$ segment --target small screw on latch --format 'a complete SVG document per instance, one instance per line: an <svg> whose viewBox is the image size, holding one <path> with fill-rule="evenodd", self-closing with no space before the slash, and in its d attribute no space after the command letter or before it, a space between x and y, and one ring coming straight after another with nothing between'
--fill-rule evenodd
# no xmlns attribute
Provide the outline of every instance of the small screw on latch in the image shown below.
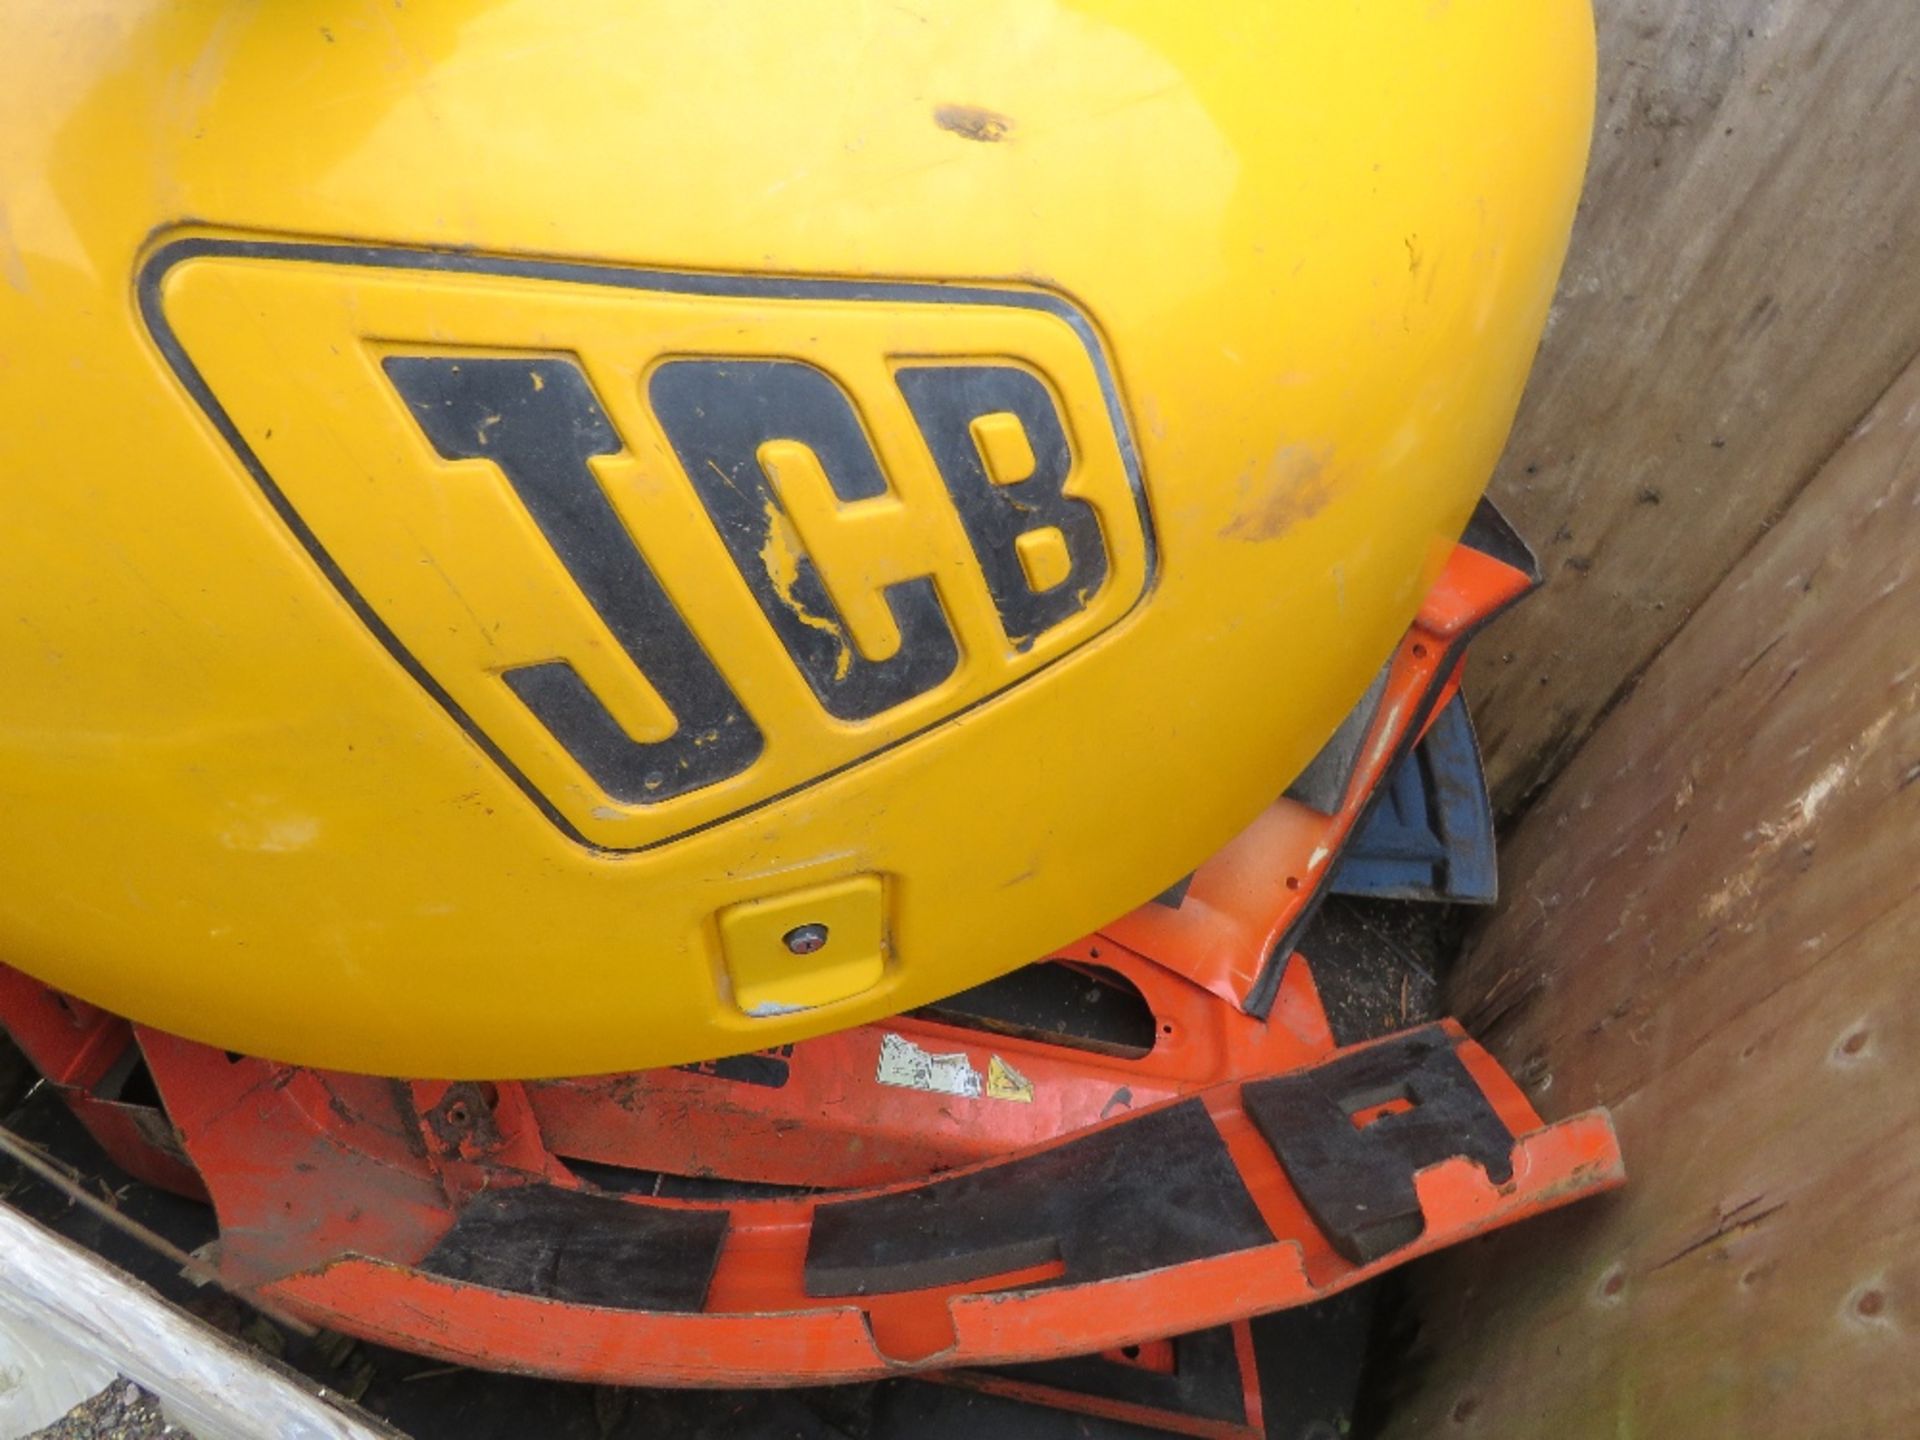
<svg viewBox="0 0 1920 1440"><path fill-rule="evenodd" d="M801 956L813 954L822 949L827 942L829 932L827 926L817 923L809 923L792 928L782 937L784 945L790 953Z"/></svg>

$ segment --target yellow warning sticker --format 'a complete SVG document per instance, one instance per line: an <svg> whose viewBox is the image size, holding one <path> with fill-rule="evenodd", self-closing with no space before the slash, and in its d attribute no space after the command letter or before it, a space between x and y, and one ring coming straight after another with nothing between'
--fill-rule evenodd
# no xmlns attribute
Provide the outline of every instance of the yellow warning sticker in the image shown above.
<svg viewBox="0 0 1920 1440"><path fill-rule="evenodd" d="M985 1093L991 1098L1031 1104L1034 1098L1034 1087L1031 1081L998 1056L991 1056L986 1078Z"/></svg>

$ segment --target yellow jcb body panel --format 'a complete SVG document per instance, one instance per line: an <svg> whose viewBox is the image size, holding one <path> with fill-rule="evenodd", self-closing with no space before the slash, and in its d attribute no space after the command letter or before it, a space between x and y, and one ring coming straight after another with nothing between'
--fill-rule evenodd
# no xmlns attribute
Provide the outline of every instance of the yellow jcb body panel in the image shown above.
<svg viewBox="0 0 1920 1440"><path fill-rule="evenodd" d="M933 999L1029 960L1152 896L1246 824L1320 747L1403 630L1482 488L1509 425L1565 247L1592 115L1592 33L1584 0L1164 3L530 0L413 5L113 1L0 8L0 478L0 959L166 1030L275 1058L383 1073L518 1076L665 1064L785 1042Z"/></svg>

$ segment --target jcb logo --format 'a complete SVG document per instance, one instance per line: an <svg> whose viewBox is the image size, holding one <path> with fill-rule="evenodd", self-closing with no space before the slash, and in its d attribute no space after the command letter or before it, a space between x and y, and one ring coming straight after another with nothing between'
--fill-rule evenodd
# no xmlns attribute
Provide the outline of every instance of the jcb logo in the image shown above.
<svg viewBox="0 0 1920 1440"><path fill-rule="evenodd" d="M157 342L273 506L369 627L488 752L572 835L608 849L638 849L725 819L872 756L1017 684L1122 618L1147 589L1153 566L1150 520L1114 386L1087 320L1061 298L1040 292L955 286L695 275L361 247L195 237L163 246L143 270L143 306Z"/></svg>

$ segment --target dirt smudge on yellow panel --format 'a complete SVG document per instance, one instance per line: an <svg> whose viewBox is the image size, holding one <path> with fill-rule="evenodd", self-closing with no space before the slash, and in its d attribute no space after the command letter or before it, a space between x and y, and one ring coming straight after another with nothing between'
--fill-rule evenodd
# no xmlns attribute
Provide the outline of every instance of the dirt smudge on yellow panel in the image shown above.
<svg viewBox="0 0 1920 1440"><path fill-rule="evenodd" d="M982 143L1000 143L1012 138L1013 122L1010 117L980 106L948 103L937 106L933 113L935 122L939 127L966 139Z"/></svg>
<svg viewBox="0 0 1920 1440"><path fill-rule="evenodd" d="M1242 473L1234 515L1219 532L1219 538L1254 543L1267 542L1317 513L1333 495L1334 479L1331 468L1332 447L1289 444L1279 449L1266 464Z"/></svg>

